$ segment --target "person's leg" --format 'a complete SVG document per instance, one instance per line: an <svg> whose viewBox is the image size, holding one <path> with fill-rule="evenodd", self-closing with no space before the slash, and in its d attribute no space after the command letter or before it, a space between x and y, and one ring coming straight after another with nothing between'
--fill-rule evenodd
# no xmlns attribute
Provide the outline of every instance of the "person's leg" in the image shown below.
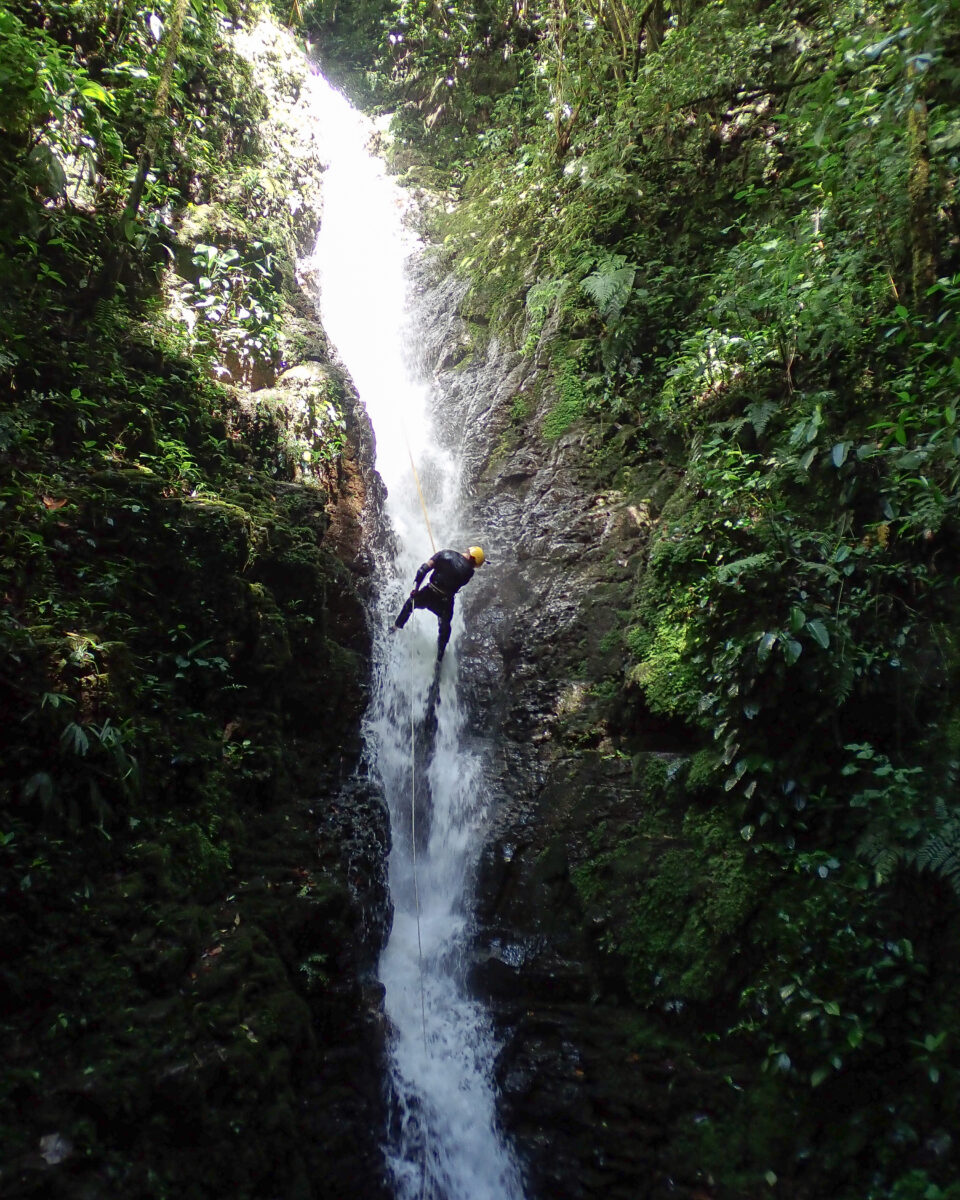
<svg viewBox="0 0 960 1200"><path fill-rule="evenodd" d="M437 661L438 663L442 660L446 646L449 640L451 632L451 624L453 612L453 602L451 598L450 604L437 613L439 621Z"/></svg>
<svg viewBox="0 0 960 1200"><path fill-rule="evenodd" d="M426 608L431 611L437 612L434 598L435 593L427 588L421 588L408 597L394 623L395 628L403 628L414 609L421 609Z"/></svg>
<svg viewBox="0 0 960 1200"><path fill-rule="evenodd" d="M394 628L403 628L412 613L414 606L414 597L408 597L394 621Z"/></svg>

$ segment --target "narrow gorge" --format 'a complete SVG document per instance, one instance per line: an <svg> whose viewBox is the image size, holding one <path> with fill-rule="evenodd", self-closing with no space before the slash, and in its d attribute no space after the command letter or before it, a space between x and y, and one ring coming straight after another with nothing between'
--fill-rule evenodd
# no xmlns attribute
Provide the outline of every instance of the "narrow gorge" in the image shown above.
<svg viewBox="0 0 960 1200"><path fill-rule="evenodd" d="M958 1200L960 762L960 439L955 412L960 356L960 148L955 5L743 0L592 4L196 3L0 2L0 706L0 1193L15 1200L123 1197L252 1200ZM457 597L451 642L439 670L432 613L391 628L419 566L438 548L480 544L487 560Z"/></svg>

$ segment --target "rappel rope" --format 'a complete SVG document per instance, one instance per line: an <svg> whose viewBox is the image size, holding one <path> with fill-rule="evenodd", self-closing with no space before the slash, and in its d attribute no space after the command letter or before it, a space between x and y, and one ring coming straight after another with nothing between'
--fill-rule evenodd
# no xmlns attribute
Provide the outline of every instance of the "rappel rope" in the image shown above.
<svg viewBox="0 0 960 1200"><path fill-rule="evenodd" d="M411 755L411 834L412 862L418 949L418 962L421 1008L421 1024L425 1057L429 1056L426 1031L424 979L417 860L416 827L416 783L415 724L414 720L413 697L411 692L410 713ZM424 496L409 441L401 419L401 427L432 550L436 554L436 546L429 520ZM429 1127L425 1122L423 1127L424 1141L422 1151L420 1200L426 1200L428 1179L427 1174L427 1144L429 1136Z"/></svg>
<svg viewBox="0 0 960 1200"><path fill-rule="evenodd" d="M418 947L418 959L420 990L422 1031L425 1056L428 1052L425 1019L425 1002L419 895L417 869L416 822L415 811L416 787L415 728L411 695L410 721L411 743L411 838L414 891Z"/></svg>
<svg viewBox="0 0 960 1200"><path fill-rule="evenodd" d="M412 863L418 947L418 961L421 1007L421 1019L423 1040L425 1055L428 1054L425 1013L425 1001L420 909L417 862L416 825L416 774L415 729L413 703L413 697L411 692L410 714L411 802L411 831ZM429 520L424 496L407 434L401 418L401 427L432 550L436 554L436 546Z"/></svg>
<svg viewBox="0 0 960 1200"><path fill-rule="evenodd" d="M426 1032L425 1011L424 977L420 917L420 906L417 873L416 826L415 815L415 729L411 696L410 718L411 736L411 838L414 890L417 931L422 1033L425 1056L429 1055ZM425 1122L423 1128L424 1142L422 1151L420 1200L425 1200L427 1188L427 1142L429 1135L429 1127Z"/></svg>

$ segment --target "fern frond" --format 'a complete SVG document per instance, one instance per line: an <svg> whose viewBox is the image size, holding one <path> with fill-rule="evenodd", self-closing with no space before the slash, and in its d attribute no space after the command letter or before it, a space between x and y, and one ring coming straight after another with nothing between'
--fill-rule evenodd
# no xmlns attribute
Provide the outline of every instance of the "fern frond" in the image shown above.
<svg viewBox="0 0 960 1200"><path fill-rule="evenodd" d="M568 280L564 278L546 280L535 284L528 289L525 300L526 310L534 316L547 315L563 295L568 285Z"/></svg>
<svg viewBox="0 0 960 1200"><path fill-rule="evenodd" d="M755 432L758 437L764 433L773 414L778 411L778 405L770 401L763 401L749 406L747 410L747 418L753 426Z"/></svg>
<svg viewBox="0 0 960 1200"><path fill-rule="evenodd" d="M834 681L833 679L835 701L838 706L844 704L850 698L857 680L853 664L848 657L835 663Z"/></svg>
<svg viewBox="0 0 960 1200"><path fill-rule="evenodd" d="M912 856L914 864L919 871L926 871L945 879L960 897L960 819L954 818L945 823L938 832L930 835L927 840Z"/></svg>
<svg viewBox="0 0 960 1200"><path fill-rule="evenodd" d="M628 263L623 255L612 255L598 263L597 270L584 278L581 283L583 289L596 305L602 317L606 320L617 320L631 292L636 274L636 266Z"/></svg>
<svg viewBox="0 0 960 1200"><path fill-rule="evenodd" d="M749 417L745 416L739 416L716 424L716 429L722 433L729 434L731 439L739 436L746 425L750 423Z"/></svg>
<svg viewBox="0 0 960 1200"><path fill-rule="evenodd" d="M888 881L902 862L909 859L909 853L901 846L891 845L887 838L887 831L867 830L857 847L858 856L865 860L874 870L878 882L883 883Z"/></svg>
<svg viewBox="0 0 960 1200"><path fill-rule="evenodd" d="M743 575L767 566L773 561L773 556L767 552L759 552L731 562L722 564L717 568L717 579L724 583L738 579Z"/></svg>

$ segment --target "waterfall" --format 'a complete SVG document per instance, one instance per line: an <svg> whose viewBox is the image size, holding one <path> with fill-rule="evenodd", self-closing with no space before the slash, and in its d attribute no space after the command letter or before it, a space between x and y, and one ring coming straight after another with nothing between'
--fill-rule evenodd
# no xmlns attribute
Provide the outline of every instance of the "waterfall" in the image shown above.
<svg viewBox="0 0 960 1200"><path fill-rule="evenodd" d="M466 993L460 970L467 946L468 883L486 804L483 763L464 743L465 714L460 704L458 642L463 623L458 604L451 642L435 679L437 620L429 612L415 612L403 632L389 630L420 563L432 554L424 505L439 549L483 542L479 531L461 526L458 465L430 429L429 390L410 365L416 356L416 337L406 308L406 263L418 247L403 223L405 198L367 149L373 127L318 77L310 101L327 165L323 189L323 223L314 258L322 320L371 417L377 440L377 468L387 488L386 516L395 536L396 552L381 561L374 644L375 687L364 730L369 764L383 782L394 830L389 879L395 911L392 933L379 967L391 1029L390 1128L386 1135L386 1152L398 1200L522 1200L520 1172L497 1127L493 1075L495 1046L488 1016ZM485 587L482 568L468 587ZM412 462L422 484L422 506Z"/></svg>

